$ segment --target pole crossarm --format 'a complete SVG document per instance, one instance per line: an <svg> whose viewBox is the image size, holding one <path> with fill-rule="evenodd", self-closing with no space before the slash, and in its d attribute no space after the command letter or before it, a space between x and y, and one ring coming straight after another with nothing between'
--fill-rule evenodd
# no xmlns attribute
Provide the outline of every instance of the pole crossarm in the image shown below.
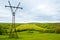
<svg viewBox="0 0 60 40"><path fill-rule="evenodd" d="M22 7L18 7L12 6L4 6L7 7L15 8L24 9Z"/></svg>

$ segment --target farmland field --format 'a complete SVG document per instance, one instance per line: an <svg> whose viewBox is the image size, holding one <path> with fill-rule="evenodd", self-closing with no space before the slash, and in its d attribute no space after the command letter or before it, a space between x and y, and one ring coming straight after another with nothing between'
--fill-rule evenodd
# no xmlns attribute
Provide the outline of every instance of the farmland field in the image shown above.
<svg viewBox="0 0 60 40"><path fill-rule="evenodd" d="M57 34L55 31L56 31L56 27L59 27L56 25L60 23L43 23L45 24L41 23L34 23L22 24L16 23L16 29L19 37L17 39L15 38L9 38L8 32L9 34L11 27L11 23L0 23L0 40L60 40L60 32L59 34L60 30L59 29ZM14 27L13 30L14 32Z"/></svg>

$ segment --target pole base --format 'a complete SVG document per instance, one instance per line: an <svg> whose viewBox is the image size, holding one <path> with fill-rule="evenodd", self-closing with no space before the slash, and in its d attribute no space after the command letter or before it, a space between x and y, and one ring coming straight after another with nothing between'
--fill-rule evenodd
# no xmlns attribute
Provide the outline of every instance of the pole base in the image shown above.
<svg viewBox="0 0 60 40"><path fill-rule="evenodd" d="M11 33L10 35L9 33L9 38L18 38L18 35L15 33Z"/></svg>

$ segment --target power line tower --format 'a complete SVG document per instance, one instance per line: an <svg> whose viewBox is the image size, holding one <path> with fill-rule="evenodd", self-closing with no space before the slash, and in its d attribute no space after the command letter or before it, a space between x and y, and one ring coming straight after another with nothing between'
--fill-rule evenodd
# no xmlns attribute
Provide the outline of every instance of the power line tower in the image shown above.
<svg viewBox="0 0 60 40"><path fill-rule="evenodd" d="M11 6L10 0L9 2L8 0L9 6L5 5L5 7L9 7L11 9L12 15L12 25L9 37L16 38L18 38L18 35L16 31L15 20L15 14L18 8L19 9L24 9L21 7L19 7L20 3L20 1L16 7L15 6ZM15 8L15 11L13 11L13 8ZM14 28L14 33L13 31Z"/></svg>

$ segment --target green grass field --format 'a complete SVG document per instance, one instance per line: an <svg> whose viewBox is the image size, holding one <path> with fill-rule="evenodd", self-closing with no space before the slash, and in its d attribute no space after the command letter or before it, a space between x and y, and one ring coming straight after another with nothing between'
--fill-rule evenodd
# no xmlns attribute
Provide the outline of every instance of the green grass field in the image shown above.
<svg viewBox="0 0 60 40"><path fill-rule="evenodd" d="M8 38L8 35L0 35L0 40L60 40L60 34L50 33L40 33L36 32L32 33L24 32L20 32L18 33L19 37L18 39L12 38Z"/></svg>
<svg viewBox="0 0 60 40"><path fill-rule="evenodd" d="M15 39L17 38L9 38L9 35L6 33L9 33L11 28L12 28L14 32L14 28L11 27L11 22L10 24L6 23L0 23L0 40L60 40L60 33L59 34L55 33L56 29L56 27L58 27L57 24L59 23L32 23L24 24L20 24L16 23L16 29L18 33L19 38ZM59 33L60 31L60 30L59 28L58 31Z"/></svg>

